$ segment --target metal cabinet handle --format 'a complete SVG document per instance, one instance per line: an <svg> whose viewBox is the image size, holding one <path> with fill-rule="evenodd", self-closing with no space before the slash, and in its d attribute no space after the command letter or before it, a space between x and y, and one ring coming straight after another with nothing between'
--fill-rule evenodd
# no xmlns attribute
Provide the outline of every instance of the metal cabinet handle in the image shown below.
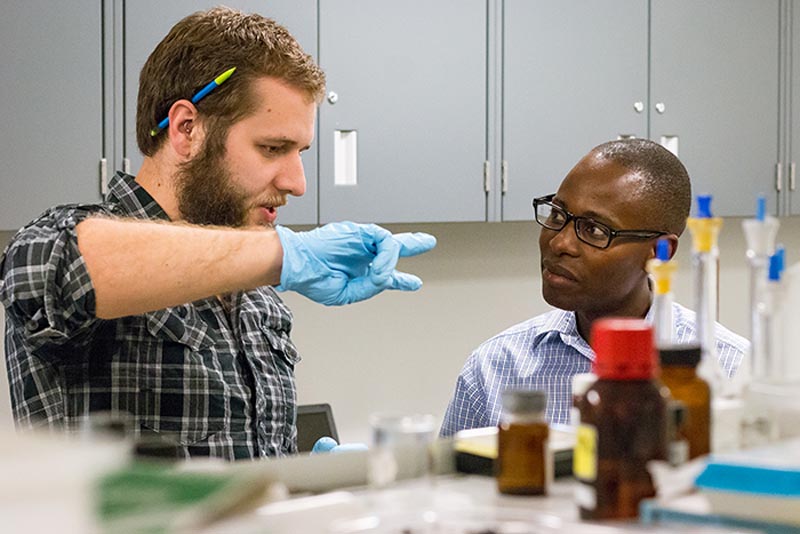
<svg viewBox="0 0 800 534"><path fill-rule="evenodd" d="M643 102L642 101L638 101L633 104L633 106L634 110L638 113L642 113L643 112L645 107Z"/></svg>
<svg viewBox="0 0 800 534"><path fill-rule="evenodd" d="M659 102L655 104L655 108L656 110L659 114L663 114L665 112L666 108L664 103L663 102Z"/></svg>
<svg viewBox="0 0 800 534"><path fill-rule="evenodd" d="M100 158L100 192L104 200L108 192L108 171L107 158Z"/></svg>

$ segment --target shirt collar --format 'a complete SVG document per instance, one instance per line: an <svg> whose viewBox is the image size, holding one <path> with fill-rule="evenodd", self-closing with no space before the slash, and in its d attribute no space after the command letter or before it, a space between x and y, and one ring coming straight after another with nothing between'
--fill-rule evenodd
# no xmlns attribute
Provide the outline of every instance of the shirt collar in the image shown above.
<svg viewBox="0 0 800 534"><path fill-rule="evenodd" d="M577 329L577 321L574 311L568 311L555 309L547 315L545 321L539 335L556 332L564 343L574 348L589 359L594 361L595 357L594 353L589 344L580 335ZM654 314L654 308L651 301L651 305L645 317L645 321L649 324L653 324Z"/></svg>
<svg viewBox="0 0 800 534"><path fill-rule="evenodd" d="M125 215L142 219L169 220L169 216L150 194L140 185L136 182L134 176L117 171L109 183L109 190L107 201L118 206Z"/></svg>
<svg viewBox="0 0 800 534"><path fill-rule="evenodd" d="M550 332L554 331L568 335L578 335L575 312L558 309L554 309L551 313L547 314L545 322L542 329L543 332Z"/></svg>
<svg viewBox="0 0 800 534"><path fill-rule="evenodd" d="M555 309L547 314L543 325L538 336L557 335L564 344L576 350L590 361L594 361L594 354L590 346L578 333L575 312Z"/></svg>
<svg viewBox="0 0 800 534"><path fill-rule="evenodd" d="M542 332L547 332L556 331L563 334L574 335L578 335L576 317L574 311L567 311L555 308L552 312L548 313L542 328ZM648 324L652 324L654 319L654 308L651 298L651 303L644 319Z"/></svg>

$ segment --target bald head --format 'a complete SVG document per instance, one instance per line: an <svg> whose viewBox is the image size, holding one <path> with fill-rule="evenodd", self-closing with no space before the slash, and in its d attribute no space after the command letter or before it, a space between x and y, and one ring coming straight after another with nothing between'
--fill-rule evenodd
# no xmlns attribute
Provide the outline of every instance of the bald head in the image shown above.
<svg viewBox="0 0 800 534"><path fill-rule="evenodd" d="M635 188L624 193L637 197L645 216L652 221L649 227L663 230L678 235L682 234L691 206L691 185L689 176L684 166L676 156L659 144L645 139L623 139L607 142L596 147L589 153L601 159L612 161L636 174L638 178Z"/></svg>

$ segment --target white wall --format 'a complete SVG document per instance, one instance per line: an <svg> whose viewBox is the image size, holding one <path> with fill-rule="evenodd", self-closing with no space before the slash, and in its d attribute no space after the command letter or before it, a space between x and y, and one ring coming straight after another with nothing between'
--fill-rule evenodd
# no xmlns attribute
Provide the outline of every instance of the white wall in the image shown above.
<svg viewBox="0 0 800 534"><path fill-rule="evenodd" d="M368 441L368 414L379 411L430 412L439 417L443 415L457 375L467 355L480 342L503 329L547 309L540 295L537 240L538 228L534 222L519 223L465 223L387 226L394 231L423 230L438 236L438 248L423 256L401 260L401 268L421 276L425 283L418 293L385 293L369 301L342 308L326 308L291 292L284 295L295 314L294 338L303 358L297 370L300 403L330 402L333 408L343 441ZM721 262L720 279L720 320L737 333L747 334L747 271L740 219L726 219L720 239ZM676 299L686 305L692 306L691 245L688 234L682 238L677 258L680 267L676 280ZM781 219L780 241L787 245L788 264L798 263L800 247L800 217ZM8 418L8 397L2 376L0 380L0 425ZM0 234L0 244L4 244L10 234Z"/></svg>
<svg viewBox="0 0 800 534"><path fill-rule="evenodd" d="M394 231L424 230L437 236L439 243L435 250L420 257L401 260L401 268L419 275L426 283L417 294L383 294L370 301L339 309L321 307L293 293L285 296L295 313L294 339L304 359L297 370L300 403L331 402L343 440L369 440L368 417L373 411L428 411L441 419L454 388L456 377L470 351L484 340L507 327L549 309L541 297L538 258L538 228L534 222L519 223L464 223L417 225L388 225ZM748 274L740 219L726 219L720 238L720 321L736 332L747 336ZM692 308L691 243L688 231L681 240L677 257L679 269L675 282L676 300ZM785 218L779 236L787 246L789 264L798 262L796 251L800 250L800 218Z"/></svg>

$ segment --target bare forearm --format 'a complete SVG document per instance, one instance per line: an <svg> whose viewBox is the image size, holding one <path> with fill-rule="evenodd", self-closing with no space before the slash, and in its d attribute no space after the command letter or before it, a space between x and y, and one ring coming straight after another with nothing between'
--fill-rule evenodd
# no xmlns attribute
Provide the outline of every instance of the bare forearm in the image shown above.
<svg viewBox="0 0 800 534"><path fill-rule="evenodd" d="M95 292L97 317L106 319L138 314L238 290L279 283L282 260L282 248L276 232L264 229L242 230L221 229L153 222L91 218L77 226L78 245L87 267Z"/></svg>

